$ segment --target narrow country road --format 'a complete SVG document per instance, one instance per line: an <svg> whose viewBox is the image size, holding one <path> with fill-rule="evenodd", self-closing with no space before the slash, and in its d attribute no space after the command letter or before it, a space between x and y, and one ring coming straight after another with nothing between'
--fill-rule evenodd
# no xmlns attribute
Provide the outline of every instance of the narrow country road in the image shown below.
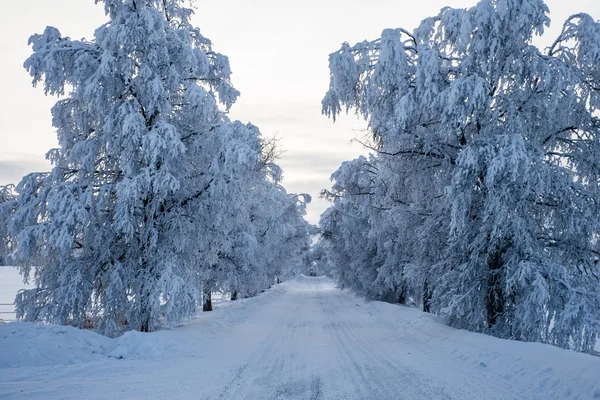
<svg viewBox="0 0 600 400"><path fill-rule="evenodd" d="M415 343L403 342L396 332L383 328L378 320L359 304L355 297L336 289L330 280L305 279L303 284L290 288L277 304L251 323L263 325L264 331L259 340L253 345L254 350L242 364L235 366L237 372L219 393L219 398L230 399L433 399L463 399L467 393L476 398L511 398L509 394L495 388L491 390L481 381L472 381L463 376L451 375L440 381L441 376L431 376L426 366L427 360L418 352L430 350L415 348ZM215 398L214 392L205 398Z"/></svg>
<svg viewBox="0 0 600 400"><path fill-rule="evenodd" d="M4 369L0 378L0 398L210 399L514 399L552 398L539 393L554 393L557 398L567 398L573 385L578 386L577 377L561 371L549 372L520 352L530 344L517 343L512 351L513 343L446 327L429 315L408 308L376 302L367 303L348 292L339 290L329 278L302 278L279 286L257 298L229 303L210 313L205 313L188 325L154 334L165 344L164 356L145 360L106 360L63 366Z"/></svg>

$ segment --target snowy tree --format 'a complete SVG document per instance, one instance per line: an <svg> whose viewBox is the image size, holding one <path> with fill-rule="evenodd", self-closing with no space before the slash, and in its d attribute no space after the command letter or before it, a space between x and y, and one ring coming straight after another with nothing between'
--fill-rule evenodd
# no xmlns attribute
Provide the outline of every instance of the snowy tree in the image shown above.
<svg viewBox="0 0 600 400"><path fill-rule="evenodd" d="M377 165L369 195L372 208L381 210L380 218L369 217L359 230L376 241L381 265L364 264L361 269L378 271L376 279L371 271L365 282L375 282L376 288L406 286L413 295L420 295L422 305L444 315L451 325L513 339L545 342L582 351L592 351L600 326L600 299L597 237L600 227L597 157L600 153L599 95L600 25L585 13L569 17L558 40L544 52L532 45L533 36L542 34L549 22L547 6L540 0L483 0L470 9L445 8L437 16L424 20L413 33L403 29L385 30L380 39L351 46L347 44L330 56L331 86L323 102L324 112L335 118L344 106L368 119ZM350 235L351 227L342 225L333 232L344 237ZM333 214L341 207L334 203Z"/></svg>
<svg viewBox="0 0 600 400"><path fill-rule="evenodd" d="M210 292L215 291L230 293L233 298L253 296L287 276L304 252L308 251L310 225L303 219L306 203L311 200L308 196L290 194L281 186L282 172L279 166L275 163L278 152L273 141L260 138L258 128L250 124L246 125L236 122L230 135L220 135L223 142L222 153L215 158L219 160L231 159L236 162L228 166L223 165L218 168L229 173L218 195L210 197L215 200L207 214L208 233L215 249L214 258L204 270L203 276L206 310L210 310Z"/></svg>
<svg viewBox="0 0 600 400"><path fill-rule="evenodd" d="M228 107L238 94L229 84L229 69L226 58L213 52L210 43L189 22L191 11L180 6L178 1L105 1L110 21L96 30L94 42L76 41L62 37L54 27L31 37L34 53L24 64L36 82L44 81L46 93L60 95L70 86L71 92L53 108L53 123L57 130L60 148L48 153L55 167L42 183L23 182L20 192L33 194L18 214L21 225L21 257L31 261L30 249L36 249L41 268L37 269L35 294L26 292L19 297L18 309L29 318L38 316L27 309L32 303L37 310L43 304L41 317L60 323L72 322L81 326L90 310L102 316L103 330L112 331L120 320L126 320L130 327L144 331L152 330L160 318L176 321L194 312L196 299L196 282L190 268L185 268L187 247L196 245L184 235L194 223L183 216L192 206L193 201L203 195L210 182L203 169L207 160L198 156L203 135L210 136L225 120L215 101L216 97Z"/></svg>
<svg viewBox="0 0 600 400"><path fill-rule="evenodd" d="M9 256L12 250L13 243L8 230L8 225L14 211L16 204L16 194L13 185L7 185L3 186L0 186L0 266L9 264Z"/></svg>
<svg viewBox="0 0 600 400"><path fill-rule="evenodd" d="M307 258L306 267L309 270L307 271L309 274L312 270L314 272L319 276L326 276L331 277L333 272L330 261L328 257L330 251L326 248L327 244L324 240L320 240L315 242L310 251ZM316 231L315 234L322 234L323 232ZM305 271L304 275L308 275Z"/></svg>
<svg viewBox="0 0 600 400"><path fill-rule="evenodd" d="M266 248L270 250L272 257L269 261L270 280L279 283L294 275L298 275L304 262L305 257L310 250L311 238L315 228L302 217L306 214L306 206L312 201L311 196L305 193L288 193L278 182L274 182L269 189L270 193L270 202L266 202L263 207L271 204L272 209L278 211L267 219L267 230L263 234L264 241Z"/></svg>
<svg viewBox="0 0 600 400"><path fill-rule="evenodd" d="M328 240L331 252L328 256L333 264L340 267L333 273L342 288L349 287L368 298L381 299L386 296L380 296L377 289L373 287L377 272L377 267L380 261L375 242L370 234L370 225L371 217L378 212L373 206L374 198L370 195L373 191L373 166L364 156L345 163L331 176L335 181L331 191L323 191L322 196L331 199L334 206L321 216L321 227L323 236Z"/></svg>
<svg viewBox="0 0 600 400"><path fill-rule="evenodd" d="M195 314L203 292L209 296L220 278L213 272L232 259L239 265L259 251L249 215L249 192L264 178L259 167L262 141L257 127L229 121L225 113L240 94L231 86L228 58L213 51L211 42L189 23L192 12L181 0L103 0L109 22L97 29L93 41L71 40L52 27L30 38L34 53L24 64L36 83L43 82L47 94L65 96L52 109L53 123L57 130L59 147L47 153L54 166L49 174L31 174L18 185L18 207L10 223L12 236L18 239L17 257L24 275L35 265L35 288L18 294L16 311L22 319L84 326L91 322L108 335L123 328L151 331L163 324L171 325Z"/></svg>

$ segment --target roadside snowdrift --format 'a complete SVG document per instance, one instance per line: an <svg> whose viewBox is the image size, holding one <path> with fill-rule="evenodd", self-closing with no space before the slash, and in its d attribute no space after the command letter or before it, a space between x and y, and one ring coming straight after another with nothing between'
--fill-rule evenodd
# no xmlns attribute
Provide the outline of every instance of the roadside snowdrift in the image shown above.
<svg viewBox="0 0 600 400"><path fill-rule="evenodd" d="M173 330L164 330L152 333L145 333L130 331L117 338L110 338L92 331L79 329L69 326L50 325L19 322L0 324L0 368L9 368L32 367L75 364L109 359L146 360L162 358L168 354L178 353L185 354L189 352L186 346L194 345L195 341L208 337L213 337L218 333L230 331L253 315L267 299L265 295L283 294L282 288L276 288L251 299L243 299L233 302L226 302L218 296L214 306L215 311L208 313L199 313L196 318L188 323Z"/></svg>
<svg viewBox="0 0 600 400"><path fill-rule="evenodd" d="M539 343L528 343L502 339L453 328L446 325L437 317L411 308L379 302L369 302L364 305L379 322L398 333L398 340L405 340L419 348L430 349L422 356L435 358L442 357L453 360L458 364L481 372L491 380L501 379L511 386L527 388L533 393L539 393L539 398L574 399L600 398L600 358Z"/></svg>
<svg viewBox="0 0 600 400"><path fill-rule="evenodd" d="M96 361L107 358L126 359L144 359L160 357L165 351L165 344L155 335L144 334L137 332L128 332L120 337L113 339L92 332L71 327L18 322L7 324L0 324L0 368L14 367L45 366L75 364L85 362Z"/></svg>

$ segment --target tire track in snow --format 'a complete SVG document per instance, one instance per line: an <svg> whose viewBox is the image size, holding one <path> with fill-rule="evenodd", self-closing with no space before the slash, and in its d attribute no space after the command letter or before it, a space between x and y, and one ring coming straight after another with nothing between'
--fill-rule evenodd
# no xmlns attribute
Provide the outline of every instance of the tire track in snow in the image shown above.
<svg viewBox="0 0 600 400"><path fill-rule="evenodd" d="M306 370L305 366L297 362L297 343L299 339L298 330L303 324L301 304L297 302L295 298L286 296L284 300L284 304L280 304L278 315L271 322L272 328L266 337L249 357L243 368L227 385L219 397L224 399L235 398L245 399L308 398L320 399L321 382L317 377L308 382L300 381L294 378Z"/></svg>
<svg viewBox="0 0 600 400"><path fill-rule="evenodd" d="M332 334L336 336L340 347L340 352L347 355L348 365L352 367L361 379L355 382L362 382L368 390L360 389L364 399L371 399L381 398L390 399L405 399L424 398L451 399L449 395L440 390L426 390L430 384L426 378L416 376L407 366L400 364L398 358L392 359L389 353L385 354L379 350L375 344L378 338L371 328L374 326L373 321L365 320L363 309L356 310L355 302L346 302L342 296L332 296L328 304L323 304L323 309L327 311L334 327ZM350 318L346 315L352 313ZM334 321L340 322L334 325Z"/></svg>
<svg viewBox="0 0 600 400"><path fill-rule="evenodd" d="M412 373L398 366L397 361L386 357L372 342L374 338L369 330L373 321L365 321L364 310L353 310L346 294L339 291L324 291L321 283L307 284L306 290L289 291L281 307L282 313L275 319L270 333L247 360L240 373L236 373L220 397L225 398L248 398L283 399L308 398L312 399L333 398L393 399L410 398L451 398L438 391L434 393L421 389L427 386ZM327 348L327 358L320 351L310 351L316 348ZM328 359L330 363L322 363L324 357Z"/></svg>
<svg viewBox="0 0 600 400"><path fill-rule="evenodd" d="M488 399L511 399L515 394L501 388L485 387L480 381L454 372L456 360L438 358L425 342L403 335L390 325L385 325L363 305L357 303L356 296L333 288L331 282L317 279L304 281L296 287L288 287L285 293L272 304L273 309L249 319L249 323L264 324L264 339L258 341L248 356L221 390L220 395L209 398L234 399L356 399L448 399L477 398L478 394L486 393ZM440 362L436 369L418 368L428 356ZM244 330L243 324L237 328Z"/></svg>

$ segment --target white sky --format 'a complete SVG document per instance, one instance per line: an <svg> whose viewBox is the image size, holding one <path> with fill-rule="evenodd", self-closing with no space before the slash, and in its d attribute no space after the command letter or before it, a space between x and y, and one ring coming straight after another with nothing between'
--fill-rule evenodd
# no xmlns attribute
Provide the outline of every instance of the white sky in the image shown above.
<svg viewBox="0 0 600 400"><path fill-rule="evenodd" d="M233 72L233 84L243 94L231 111L231 118L257 124L265 136L279 135L286 151L279 162L285 171L284 185L291 192L305 192L313 195L313 202L309 208L308 219L315 223L328 204L318 198L320 190L330 185L329 178L342 161L351 159L362 153L361 146L350 142L366 125L352 116L339 119L335 125L320 113L322 99L328 87L328 54L338 49L343 41L351 43L378 37L384 28L404 27L412 31L423 18L436 14L443 6L466 7L476 4L476 0L423 0L419 1L385 0L312 0L296 1L274 0L196 0L197 10L193 21L213 43L217 51L229 56ZM93 0L24 0L17 2L2 1L3 22L0 26L0 157L0 184L17 183L23 174L49 169L43 155L57 144L51 122L50 109L57 99L45 97L42 88L32 88L30 77L21 65L31 52L26 42L31 34L42 32L47 25L57 27L66 37L91 39L96 28L106 21L102 5L95 5ZM540 43L547 44L559 33L563 21L571 14L587 12L596 19L600 19L600 0L549 0L553 24Z"/></svg>

